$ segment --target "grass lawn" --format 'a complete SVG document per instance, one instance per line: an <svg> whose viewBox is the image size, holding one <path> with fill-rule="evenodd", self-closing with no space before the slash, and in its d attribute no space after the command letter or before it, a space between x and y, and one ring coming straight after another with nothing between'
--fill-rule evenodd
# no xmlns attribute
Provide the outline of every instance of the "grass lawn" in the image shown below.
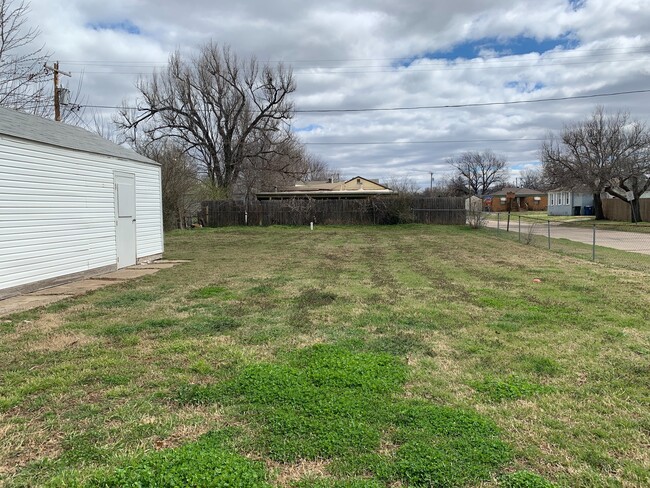
<svg viewBox="0 0 650 488"><path fill-rule="evenodd" d="M341 488L426 486L543 487L650 486L650 274L607 267L519 244L466 228L415 225L382 227L252 228L205 229L167 234L166 257L193 261L156 274L0 321L0 486L135 486L322 487Z"/></svg>

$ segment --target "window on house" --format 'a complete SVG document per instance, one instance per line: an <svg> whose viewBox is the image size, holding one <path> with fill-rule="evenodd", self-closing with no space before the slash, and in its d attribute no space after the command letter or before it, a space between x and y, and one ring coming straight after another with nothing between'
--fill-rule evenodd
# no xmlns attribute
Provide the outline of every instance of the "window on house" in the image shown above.
<svg viewBox="0 0 650 488"><path fill-rule="evenodd" d="M549 196L549 203L551 206L555 206L556 204L556 193L550 193Z"/></svg>
<svg viewBox="0 0 650 488"><path fill-rule="evenodd" d="M504 204L506 203L507 199L506 197L501 197L500 200L501 203Z"/></svg>

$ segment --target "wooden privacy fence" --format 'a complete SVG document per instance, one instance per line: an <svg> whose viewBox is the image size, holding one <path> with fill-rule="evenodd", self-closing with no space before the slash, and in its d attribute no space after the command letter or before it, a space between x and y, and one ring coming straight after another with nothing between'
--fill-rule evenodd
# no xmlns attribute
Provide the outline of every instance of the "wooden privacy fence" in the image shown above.
<svg viewBox="0 0 650 488"><path fill-rule="evenodd" d="M243 202L227 200L219 201L203 201L198 215L199 221L209 227L245 225L308 225L312 222L321 225L374 225L408 223L420 223L449 225L466 224L466 212L463 198L449 197L426 198L420 197L381 197L376 198L345 200L347 199L295 199L255 201L247 205Z"/></svg>
<svg viewBox="0 0 650 488"><path fill-rule="evenodd" d="M617 198L615 199L602 199L604 215L607 220L624 221L629 222L631 219L631 209L630 204ZM642 199L639 201L640 205L640 209L641 219L645 222L650 221L650 199Z"/></svg>

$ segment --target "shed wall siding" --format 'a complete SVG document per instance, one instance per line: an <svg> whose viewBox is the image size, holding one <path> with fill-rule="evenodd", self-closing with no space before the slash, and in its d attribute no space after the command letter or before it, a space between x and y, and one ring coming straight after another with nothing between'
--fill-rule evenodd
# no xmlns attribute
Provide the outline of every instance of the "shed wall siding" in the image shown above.
<svg viewBox="0 0 650 488"><path fill-rule="evenodd" d="M8 288L116 264L113 170L134 173L136 178L137 250L138 258L161 253L163 249L160 195L160 169L156 166L55 147L8 137L0 137L0 289Z"/></svg>

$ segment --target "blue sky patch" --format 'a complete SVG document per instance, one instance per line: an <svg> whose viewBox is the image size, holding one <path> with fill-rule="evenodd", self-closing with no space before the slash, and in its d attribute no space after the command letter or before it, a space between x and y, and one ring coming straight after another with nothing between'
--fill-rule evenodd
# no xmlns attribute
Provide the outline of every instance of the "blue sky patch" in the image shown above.
<svg viewBox="0 0 650 488"><path fill-rule="evenodd" d="M567 33L557 38L540 40L522 35L506 39L493 37L459 43L449 50L442 51L428 52L421 55L400 59L395 67L407 67L419 59L441 59L445 60L470 59L481 57L497 57L535 53L542 54L557 48L571 49L577 46L577 42L572 33Z"/></svg>
<svg viewBox="0 0 650 488"><path fill-rule="evenodd" d="M319 129L323 129L323 126L316 124L310 124L304 127L297 127L292 130L295 132L312 132Z"/></svg>
<svg viewBox="0 0 650 488"><path fill-rule="evenodd" d="M505 88L515 89L517 91L521 93L529 93L540 90L546 86L541 82L533 82L517 80L513 80L506 83L504 85Z"/></svg>
<svg viewBox="0 0 650 488"><path fill-rule="evenodd" d="M570 7L571 5L572 10L576 11L579 10L585 6L586 0L568 0Z"/></svg>
<svg viewBox="0 0 650 488"><path fill-rule="evenodd" d="M102 30L108 30L119 31L135 35L139 35L141 32L139 27L129 20L124 20L119 22L93 22L86 24L87 27L97 31Z"/></svg>

